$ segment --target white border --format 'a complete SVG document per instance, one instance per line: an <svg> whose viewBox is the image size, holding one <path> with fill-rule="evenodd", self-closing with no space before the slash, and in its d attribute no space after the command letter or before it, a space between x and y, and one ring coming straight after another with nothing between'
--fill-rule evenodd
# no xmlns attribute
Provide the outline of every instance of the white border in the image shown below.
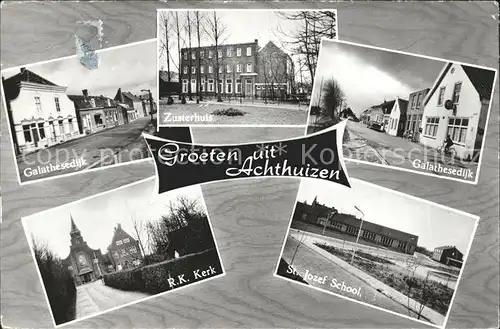
<svg viewBox="0 0 500 329"><path fill-rule="evenodd" d="M203 195L203 191L200 184L197 184L200 191L202 201L201 202L207 215L208 222L222 271L221 273L200 281L189 283L183 286L159 293L140 299L127 303L107 309L103 311L65 322L58 325L56 324L45 287L35 256L30 238L27 231L25 222L33 217L41 215L48 212L78 203L109 193L113 193L113 192L146 182L155 178L156 177L148 177L112 190L103 192L52 208L41 211L41 212L24 217L21 220L24 231L28 244L40 282L47 304L53 322L54 328L58 328L62 327L107 313L160 296L192 286L225 276L226 272L224 267L223 262L219 249L206 203ZM156 197L160 195L156 193Z"/></svg>
<svg viewBox="0 0 500 329"><path fill-rule="evenodd" d="M495 94L495 89L498 73L497 69L483 66L456 61L435 57L417 54L368 45L335 39L322 38L319 53L317 67L321 61L322 47L325 42L339 43L382 51L396 53L404 55L429 59L446 63L450 63L469 66L481 69L494 71L495 75L493 80L492 89L486 120L484 135L481 147L477 169L475 173L475 181L470 181L463 179L440 175L426 171L421 171L399 167L394 165L384 165L361 160L347 158L347 161L394 169L402 171L415 173L438 178L452 180L474 185L478 185L480 171L483 158L485 144L491 111L492 106ZM309 126L310 113L310 109L312 105L313 97L318 87L313 80L313 88L311 98L311 102L309 107L308 118L305 130L305 135L307 135L307 130ZM437 80L435 80L432 86L434 86ZM439 74L438 79L442 72L442 69Z"/></svg>
<svg viewBox="0 0 500 329"><path fill-rule="evenodd" d="M305 9L297 8L293 9L285 8L252 9L242 8L232 9L226 8L204 9L180 8L157 8L156 22L157 50L156 49L157 57L157 106L158 110L157 115L157 131L163 127L171 127L182 126L191 128L192 127L236 127L240 128L247 127L282 127L286 128L291 127L301 127L305 124L288 124L284 125L274 124L204 124L189 124L189 122L181 123L173 125L160 125L160 111L159 80L160 78L159 73L160 69L159 58L160 40L158 37L160 32L159 25L159 18L160 12L185 12L190 11L211 12L215 11L228 12L240 11L249 12L289 12L312 11L326 11L335 12L335 16L336 40L338 40L339 31L338 16L337 9L332 8L310 9ZM305 126L307 131L307 124L309 116L309 109L307 109L307 114ZM314 77L312 77L311 83L314 84ZM239 106L247 106L243 105L239 104ZM319 55L318 56L318 64L319 62ZM179 66L179 73L181 71ZM319 49L321 50L321 44ZM179 81L180 79L180 73L179 75ZM312 99L312 93L311 95L311 101Z"/></svg>
<svg viewBox="0 0 500 329"><path fill-rule="evenodd" d="M21 176L17 161L17 157L15 153L14 139L11 124L9 117L5 95L5 91L2 84L2 100L5 110L5 116L7 121L8 129L10 136L10 143L12 150L14 165L19 185L21 186L64 177L91 172L97 171L110 168L152 160L151 156L142 159L134 160L130 160L125 162L114 164L88 169L84 169L68 173L62 173L53 176L42 178L25 181L21 181ZM23 67L29 68L30 67L76 58L78 55L73 55L24 65L22 65L0 70L0 75L2 75L6 72L9 73L9 71L18 70ZM105 52L138 45L156 41L156 38L154 38L118 46L96 50L97 53Z"/></svg>
<svg viewBox="0 0 500 329"><path fill-rule="evenodd" d="M444 329L448 320L452 306L458 290L459 285L475 235L480 217L469 213L439 204L426 199L422 199L417 197L384 187L352 177L352 181L353 181L377 188L391 193L424 203L462 215L469 217L475 221L474 228L469 239L467 250L464 254L464 259L451 300L442 325L438 325L421 320L374 305L335 293L331 291L293 280L277 274L279 265L289 233L293 219L300 190L302 183L302 179L307 179L314 180L311 178L300 178L301 180L297 194L293 210L291 215L286 233L284 237L282 247L275 268L273 272L273 276L290 282L297 283L310 288L356 303L385 312L412 320L434 327Z"/></svg>

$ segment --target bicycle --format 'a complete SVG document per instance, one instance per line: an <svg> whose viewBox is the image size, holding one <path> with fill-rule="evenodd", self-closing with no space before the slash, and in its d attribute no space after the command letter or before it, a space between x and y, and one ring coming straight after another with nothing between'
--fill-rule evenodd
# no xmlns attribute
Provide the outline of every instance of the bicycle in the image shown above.
<svg viewBox="0 0 500 329"><path fill-rule="evenodd" d="M457 152L454 147L454 145L450 146L447 150L446 147L446 142L444 142L441 146L437 148L437 151L451 158L455 158L457 153Z"/></svg>

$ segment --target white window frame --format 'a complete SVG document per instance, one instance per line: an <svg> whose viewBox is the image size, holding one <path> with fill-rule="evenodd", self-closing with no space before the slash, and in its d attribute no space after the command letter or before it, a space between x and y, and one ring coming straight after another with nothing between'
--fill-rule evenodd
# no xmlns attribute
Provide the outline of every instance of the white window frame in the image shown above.
<svg viewBox="0 0 500 329"><path fill-rule="evenodd" d="M184 60L188 60L188 54L186 50L183 54L183 56Z"/></svg>
<svg viewBox="0 0 500 329"><path fill-rule="evenodd" d="M188 91L188 85L189 81L187 79L183 79L182 82L182 91L183 93L187 93Z"/></svg>
<svg viewBox="0 0 500 329"><path fill-rule="evenodd" d="M36 108L38 113L42 113L43 112L42 109L41 99L40 96L34 96L35 104Z"/></svg>
<svg viewBox="0 0 500 329"><path fill-rule="evenodd" d="M444 97L446 89L446 88L447 87L443 86L439 88L437 102L437 106L443 106L444 101Z"/></svg>
<svg viewBox="0 0 500 329"><path fill-rule="evenodd" d="M239 62L236 66L236 71L237 73L241 73L242 71L242 64L240 63Z"/></svg>
<svg viewBox="0 0 500 329"><path fill-rule="evenodd" d="M204 92L205 86L205 82L207 81L203 78L201 79L200 90L202 92Z"/></svg>
<svg viewBox="0 0 500 329"><path fill-rule="evenodd" d="M58 113L61 112L59 97L60 96L54 96L54 100L56 109L56 113L57 111Z"/></svg>
<svg viewBox="0 0 500 329"><path fill-rule="evenodd" d="M200 73L202 74L206 73L204 71L204 65L201 65L200 68Z"/></svg>
<svg viewBox="0 0 500 329"><path fill-rule="evenodd" d="M201 50L200 53L200 58L204 59L202 58L204 58L204 54L205 54L204 50Z"/></svg>
<svg viewBox="0 0 500 329"><path fill-rule="evenodd" d="M218 50L218 58L222 58L223 56L223 51L222 50Z"/></svg>
<svg viewBox="0 0 500 329"><path fill-rule="evenodd" d="M192 66L191 69L191 74L196 74L196 66Z"/></svg>
<svg viewBox="0 0 500 329"><path fill-rule="evenodd" d="M440 117L434 116L428 116L430 117L426 117L426 121L423 133L424 136L432 138L436 138L439 127L439 125Z"/></svg>
<svg viewBox="0 0 500 329"><path fill-rule="evenodd" d="M252 68L253 70L252 63L247 63L246 66L246 72L248 73L252 73Z"/></svg>
<svg viewBox="0 0 500 329"><path fill-rule="evenodd" d="M237 48L236 55L237 57L241 57L241 48Z"/></svg>
<svg viewBox="0 0 500 329"><path fill-rule="evenodd" d="M214 66L210 65L208 67L208 72L209 74L213 73L213 67Z"/></svg>
<svg viewBox="0 0 500 329"><path fill-rule="evenodd" d="M219 74L222 74L223 72L223 67L221 64L218 69Z"/></svg>
<svg viewBox="0 0 500 329"><path fill-rule="evenodd" d="M251 56L252 54L252 46L251 48L250 46L246 48L246 56Z"/></svg>
<svg viewBox="0 0 500 329"><path fill-rule="evenodd" d="M228 57L232 57L232 48L228 47L226 50L226 56Z"/></svg>
<svg viewBox="0 0 500 329"><path fill-rule="evenodd" d="M458 104L459 102L461 90L462 82L460 81L461 82L457 82L454 84L452 96L452 100L454 104ZM457 93L457 86L459 86L458 91Z"/></svg>
<svg viewBox="0 0 500 329"><path fill-rule="evenodd" d="M231 94L229 93L233 93L232 79L226 79L226 93Z"/></svg>
<svg viewBox="0 0 500 329"><path fill-rule="evenodd" d="M208 79L207 90L209 92L213 92L214 90L214 79Z"/></svg>
<svg viewBox="0 0 500 329"><path fill-rule="evenodd" d="M211 59L213 58L213 52L214 51L210 50L208 52L208 58Z"/></svg>
<svg viewBox="0 0 500 329"><path fill-rule="evenodd" d="M184 74L187 74L188 72L188 67L186 66L184 66L183 71Z"/></svg>
<svg viewBox="0 0 500 329"><path fill-rule="evenodd" d="M123 243L129 243L130 241L130 239L129 238L125 238L121 241L123 241Z"/></svg>
<svg viewBox="0 0 500 329"><path fill-rule="evenodd" d="M230 64L226 64L226 73L232 73L232 66Z"/></svg>
<svg viewBox="0 0 500 329"><path fill-rule="evenodd" d="M117 247L119 245L121 245L123 244L122 240L117 240L116 243Z"/></svg>
<svg viewBox="0 0 500 329"><path fill-rule="evenodd" d="M94 108L96 107L95 99L94 98L90 98L89 102L90 102L91 107Z"/></svg>
<svg viewBox="0 0 500 329"><path fill-rule="evenodd" d="M467 138L467 134L470 121L470 118L466 117L449 117L448 119L447 134L452 138L453 142L461 145L465 145L465 142ZM463 140L459 137L463 136ZM458 133L458 139L456 134L456 133ZM466 120L466 126L464 124ZM453 123L449 122L453 121Z"/></svg>
<svg viewBox="0 0 500 329"><path fill-rule="evenodd" d="M196 52L193 51L191 54L191 59L195 60L196 58Z"/></svg>
<svg viewBox="0 0 500 329"><path fill-rule="evenodd" d="M192 77L191 82L191 92L195 92L196 91L196 87L197 83L196 79L193 79Z"/></svg>
<svg viewBox="0 0 500 329"><path fill-rule="evenodd" d="M242 89L241 90L242 86L241 79L236 79L236 93L239 94L240 94Z"/></svg>

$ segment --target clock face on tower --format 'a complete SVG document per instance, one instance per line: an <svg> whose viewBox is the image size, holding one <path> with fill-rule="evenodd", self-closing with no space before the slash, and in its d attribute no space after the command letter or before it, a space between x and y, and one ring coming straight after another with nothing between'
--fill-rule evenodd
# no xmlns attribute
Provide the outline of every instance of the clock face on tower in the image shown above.
<svg viewBox="0 0 500 329"><path fill-rule="evenodd" d="M88 264L87 265L87 260L84 254L80 254L78 257L78 261L80 266L87 266Z"/></svg>

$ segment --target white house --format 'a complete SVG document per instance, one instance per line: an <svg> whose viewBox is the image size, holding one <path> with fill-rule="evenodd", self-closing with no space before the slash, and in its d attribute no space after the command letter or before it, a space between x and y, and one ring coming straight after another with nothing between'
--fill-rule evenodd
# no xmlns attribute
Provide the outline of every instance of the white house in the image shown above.
<svg viewBox="0 0 500 329"><path fill-rule="evenodd" d="M454 147L458 158L477 161L482 145L488 112L495 75L495 71L452 63L447 63L442 70L434 84L424 100L424 108L421 126L422 130L421 141L424 145L435 148L441 147L448 134L455 143Z"/></svg>
<svg viewBox="0 0 500 329"><path fill-rule="evenodd" d="M70 100L66 94L67 87L57 85L29 70L21 68L20 72L6 79L2 79L4 87L8 113L16 154L30 152L72 139L80 136L74 103Z"/></svg>
<svg viewBox="0 0 500 329"><path fill-rule="evenodd" d="M386 130L389 135L396 136L401 136L403 135L406 119L406 114L408 105L408 101L401 99L398 97L394 103L393 107L390 113L388 125Z"/></svg>

